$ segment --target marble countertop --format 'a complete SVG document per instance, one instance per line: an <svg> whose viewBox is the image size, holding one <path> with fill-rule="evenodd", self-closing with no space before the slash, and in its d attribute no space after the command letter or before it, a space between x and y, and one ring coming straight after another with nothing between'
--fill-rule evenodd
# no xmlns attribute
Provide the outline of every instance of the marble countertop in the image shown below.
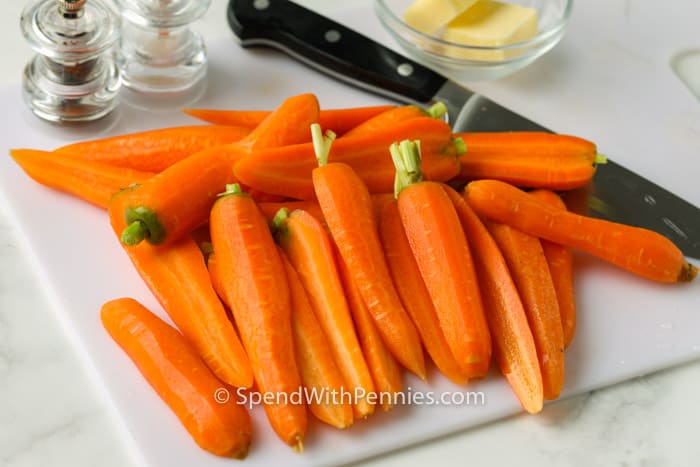
<svg viewBox="0 0 700 467"><path fill-rule="evenodd" d="M101 467L137 465L119 428L119 422L100 387L78 356L70 340L52 311L51 300L20 245L19 233L9 220L4 206L0 205L0 467L46 466ZM383 466L416 465L456 465L495 466L506 465L537 466L698 466L700 443L696 441L700 407L697 390L700 385L700 362L695 362L548 405L541 415L513 417L367 461L363 465ZM0 20L0 35L6 45L0 75L0 85L19 87L21 70L32 53L22 40L18 24L23 2L11 2ZM209 37L228 35L223 13L226 1L214 0L208 13L198 26ZM299 3L322 7L322 0L307 0Z"/></svg>

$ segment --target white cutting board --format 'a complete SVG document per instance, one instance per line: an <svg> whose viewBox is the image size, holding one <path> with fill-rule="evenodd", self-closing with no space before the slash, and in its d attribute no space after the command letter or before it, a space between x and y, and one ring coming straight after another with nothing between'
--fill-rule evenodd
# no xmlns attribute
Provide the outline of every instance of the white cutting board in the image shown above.
<svg viewBox="0 0 700 467"><path fill-rule="evenodd" d="M592 138L606 154L700 205L700 192L696 178L700 170L700 106L667 66L673 53L691 47L700 6L693 1L685 1L686 10L654 7L654 2L590 1L578 3L567 36L554 51L526 70L497 83L477 84L474 88L556 130ZM215 458L200 450L101 328L98 315L102 302L122 295L135 297L164 317L160 308L135 273L108 225L106 214L99 209L40 186L29 180L7 157L0 157L0 192L20 231L26 246L67 330L110 396L130 436L147 465L156 467L177 465L228 466L232 461ZM577 284L579 319L575 341L567 353L566 397L700 357L700 283L682 286L658 285L622 272L594 259L582 256L578 265ZM259 407L254 411L255 437L246 465L325 465L352 462L519 412L519 405L503 378L495 374L481 382L460 389L435 374L427 386L408 376L405 381L407 392L437 395L452 391L482 391L485 405L458 406L410 405L376 415L342 433L313 423L302 455L294 454L271 433ZM342 86L273 51L241 50L232 39L210 44L210 81L208 91L193 106L219 108L272 108L289 95L315 91L324 107L376 104L385 100ZM123 104L112 123L83 130L58 129L35 120L22 105L18 87L0 90L2 152L14 147L49 149L79 139L194 122L175 110L150 112ZM362 31L389 42L368 7L339 11L335 17Z"/></svg>

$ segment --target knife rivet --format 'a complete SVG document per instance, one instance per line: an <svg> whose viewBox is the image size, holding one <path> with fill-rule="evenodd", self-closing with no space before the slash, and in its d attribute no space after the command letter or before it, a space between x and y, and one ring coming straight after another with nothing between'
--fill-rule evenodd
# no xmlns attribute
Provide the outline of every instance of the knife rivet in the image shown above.
<svg viewBox="0 0 700 467"><path fill-rule="evenodd" d="M414 71L413 66L408 63L403 63L399 65L398 64L397 70L398 74L405 77L408 76L412 75Z"/></svg>
<svg viewBox="0 0 700 467"><path fill-rule="evenodd" d="M270 4L269 0L255 0L253 3L253 7L258 10L264 10L268 8L269 8Z"/></svg>
<svg viewBox="0 0 700 467"><path fill-rule="evenodd" d="M341 38L341 33L335 29L331 29L331 30L326 31L324 37L326 41L330 43L334 43L338 42Z"/></svg>

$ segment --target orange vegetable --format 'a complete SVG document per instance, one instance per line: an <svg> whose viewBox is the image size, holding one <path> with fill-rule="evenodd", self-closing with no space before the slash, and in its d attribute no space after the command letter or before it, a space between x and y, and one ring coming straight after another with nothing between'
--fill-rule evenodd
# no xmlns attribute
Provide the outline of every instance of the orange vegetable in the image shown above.
<svg viewBox="0 0 700 467"><path fill-rule="evenodd" d="M405 233L396 201L392 197L393 202L384 205L380 216L379 231L385 256L397 291L406 309L416 326L426 350L440 371L453 382L457 384L465 384L470 376L460 367L447 342L441 327L432 301L424 282Z"/></svg>
<svg viewBox="0 0 700 467"><path fill-rule="evenodd" d="M231 145L226 148L213 148L202 151L170 167L129 194L131 200L124 213L128 226L122 234L122 241L127 245L134 245L144 240L154 245L165 245L190 232L208 219L211 206L225 186L237 181L232 172L232 163L243 153L264 147L299 142L302 137L299 125L307 125L318 117L318 100L311 93L288 98L254 130L245 138L235 145Z"/></svg>
<svg viewBox="0 0 700 467"><path fill-rule="evenodd" d="M541 240L542 247L551 273L558 300L564 335L564 347L567 348L573 340L576 324L576 307L574 291L574 263L573 252L571 248L545 240ZM555 208L565 210L567 209L566 205L556 193L548 190L534 190L529 193Z"/></svg>
<svg viewBox="0 0 700 467"><path fill-rule="evenodd" d="M303 143L310 141L308 130L309 126L317 121L319 117L319 103L316 95L307 93L293 96L285 99L279 107L271 113L249 134L237 144L250 151Z"/></svg>
<svg viewBox="0 0 700 467"><path fill-rule="evenodd" d="M141 373L163 401L167 404L196 442L201 448L215 455L242 459L246 457L251 439L252 429L250 418L244 406L233 400L223 403L214 397L218 392L226 389L205 365L188 342L180 333L148 310L135 300L128 298L121 298L105 303L101 308L101 318L105 329L136 365Z"/></svg>
<svg viewBox="0 0 700 467"><path fill-rule="evenodd" d="M222 304L213 288L203 256L198 245L189 236L185 236L167 248L155 248L146 243L124 249L139 274L176 326L197 350L200 356L217 377L228 384L238 387L250 387L253 383L253 375L249 359ZM126 225L122 215L125 204L125 193L121 192L112 197L109 210L110 220L113 229L118 235Z"/></svg>
<svg viewBox="0 0 700 467"><path fill-rule="evenodd" d="M74 143L59 148L54 151L63 155L146 172L161 172L175 163L195 153L207 148L223 145L239 141L250 133L250 129L240 127L201 125L199 126L184 126L151 130Z"/></svg>
<svg viewBox="0 0 700 467"><path fill-rule="evenodd" d="M492 180L480 180L469 183L465 189L465 196L476 212L497 222L508 224L522 231L534 236L584 251L601 258L642 277L657 281L670 283L691 281L697 274L697 267L687 262L682 253L670 240L653 231L580 215L548 206L540 200L513 186L503 182Z"/></svg>
<svg viewBox="0 0 700 467"><path fill-rule="evenodd" d="M442 102L438 102L427 109L424 109L415 105L406 105L392 108L364 121L347 132L344 136L356 136L366 134L370 134L384 130L389 127L413 118L424 117L441 118L445 115L447 108ZM322 127L327 128L333 130L333 127Z"/></svg>
<svg viewBox="0 0 700 467"><path fill-rule="evenodd" d="M542 411L544 397L541 371L534 339L521 298L513 280L507 264L498 246L482 222L458 193L448 186L443 186L457 211L460 221L472 248L478 278L486 316L492 338L494 358L525 410L532 414Z"/></svg>
<svg viewBox="0 0 700 467"><path fill-rule="evenodd" d="M306 292L298 275L283 251L279 253L283 260L290 288L292 316L292 327L295 344L295 355L304 386L315 393L310 392L309 409L320 420L339 429L348 428L354 421L353 408L348 399L338 395L346 390L343 377L335 361L327 338L320 326Z"/></svg>
<svg viewBox="0 0 700 467"><path fill-rule="evenodd" d="M378 396L377 401L382 410L387 411L393 407L398 394L402 392L402 371L400 366L386 346L374 323L372 316L364 302L357 286L352 282L351 273L340 259L338 259L339 268L341 277L362 349L369 366Z"/></svg>
<svg viewBox="0 0 700 467"><path fill-rule="evenodd" d="M604 162L605 158L597 154L596 146L591 142L578 137L541 132L496 132L492 133L460 133L456 135L463 139L468 149L460 158L461 166L457 179L472 180L485 178L502 180L522 187L545 188L555 190L568 190L584 186L589 183L595 172L595 164Z"/></svg>
<svg viewBox="0 0 700 467"><path fill-rule="evenodd" d="M122 189L134 183L142 183L152 177L152 173L125 168L120 168L100 162L68 157L62 154L30 149L12 149L9 154L31 178L41 184L75 196L98 206L106 209L113 194Z"/></svg>
<svg viewBox="0 0 700 467"><path fill-rule="evenodd" d="M235 180L229 160L217 148L204 150L177 163L125 194L129 199L123 214L127 226L121 233L121 242L128 246L136 245L144 240L153 245L165 246L171 244L207 221L210 209L223 187Z"/></svg>
<svg viewBox="0 0 700 467"><path fill-rule="evenodd" d="M276 217L273 223L278 243L285 252L306 290L314 312L330 343L332 355L342 374L348 391L354 394L370 394L374 392L374 386L371 374L359 343L339 274L332 245L327 233L318 220L308 212L297 210L289 213L284 207ZM365 418L373 413L375 404L366 397L361 397L353 401L355 418Z"/></svg>
<svg viewBox="0 0 700 467"><path fill-rule="evenodd" d="M449 180L458 173L457 146L453 140L450 127L444 122L430 117L421 117L399 123L380 132L354 137L341 137L334 143L329 156L329 162L342 162L352 167L372 193L387 193L393 191L394 168L387 154L387 147L395 141L409 137L421 138L424 171L427 179L443 181ZM234 166L234 172L241 182L267 193L272 193L299 199L315 199L311 173L317 165L313 143L308 143L259 151L237 162Z"/></svg>
<svg viewBox="0 0 700 467"><path fill-rule="evenodd" d="M466 371L469 377L483 377L489 369L491 357L491 340L485 316L478 282L470 248L453 204L441 184L422 180L420 165L420 145L406 140L391 146L392 157L396 166L397 177L396 186L398 207L406 235L437 314L439 322L448 344L459 365Z"/></svg>
<svg viewBox="0 0 700 467"><path fill-rule="evenodd" d="M290 294L285 269L266 222L254 201L235 184L227 187L227 192L213 205L210 223L211 238L217 261L217 271L224 289L224 296L230 300L232 313L243 344L250 359L258 389L263 396L263 404L272 428L285 443L301 451L307 426L306 406L303 401L295 401L293 395L302 389L300 374L295 361L290 306Z"/></svg>
<svg viewBox="0 0 700 467"><path fill-rule="evenodd" d="M543 390L545 399L554 399L559 396L564 382L564 348L562 323L556 293L546 259L539 239L504 224L486 222L487 227L502 252L517 288L526 312L535 343L542 373Z"/></svg>
<svg viewBox="0 0 700 467"><path fill-rule="evenodd" d="M343 134L365 121L396 106L392 105L377 105L379 106L354 107L335 109L322 109L319 114L318 122L324 128L328 128L339 134ZM185 113L193 117L213 124L224 125L230 125L249 128L253 128L261 123L272 111L266 110L224 110L202 109L185 109Z"/></svg>
<svg viewBox="0 0 700 467"><path fill-rule="evenodd" d="M313 125L312 130L317 151L319 165L312 173L314 190L340 256L351 274L351 279L356 286L388 348L400 364L425 380L425 363L419 334L403 306L392 281L380 243L372 200L367 187L352 167L343 163L327 163L332 137L324 140L319 125Z"/></svg>

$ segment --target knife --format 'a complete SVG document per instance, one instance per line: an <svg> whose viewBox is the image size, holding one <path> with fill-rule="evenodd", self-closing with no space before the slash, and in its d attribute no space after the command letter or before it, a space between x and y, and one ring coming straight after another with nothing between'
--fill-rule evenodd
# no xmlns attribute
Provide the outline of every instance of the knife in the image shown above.
<svg viewBox="0 0 700 467"><path fill-rule="evenodd" d="M551 131L536 123L463 86L351 29L288 0L229 0L227 12L228 23L244 48L260 46L276 48L312 67L339 80L400 102L424 105L436 101L443 101L448 109L448 120L455 132L518 131ZM586 188L567 193L567 203L579 212L596 217L653 230L669 238L689 257L700 259L700 209L645 178L608 159L607 163L598 167L593 180Z"/></svg>

